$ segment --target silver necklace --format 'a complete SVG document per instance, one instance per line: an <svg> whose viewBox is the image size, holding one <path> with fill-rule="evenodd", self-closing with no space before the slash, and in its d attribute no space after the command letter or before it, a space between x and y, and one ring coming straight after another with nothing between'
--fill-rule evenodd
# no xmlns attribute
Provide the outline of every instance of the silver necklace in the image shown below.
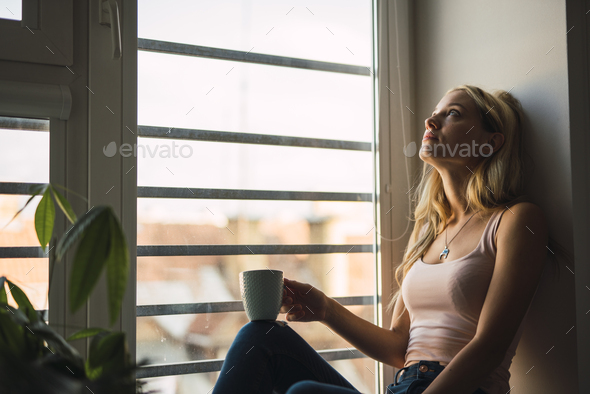
<svg viewBox="0 0 590 394"><path fill-rule="evenodd" d="M443 254L446 260L450 251L448 247L448 246L452 241L471 219L475 214L479 212L480 211L477 211L471 216L459 230L451 240L447 244L447 233L448 227L445 231L445 247L441 254L439 256L439 260L442 260Z"/></svg>

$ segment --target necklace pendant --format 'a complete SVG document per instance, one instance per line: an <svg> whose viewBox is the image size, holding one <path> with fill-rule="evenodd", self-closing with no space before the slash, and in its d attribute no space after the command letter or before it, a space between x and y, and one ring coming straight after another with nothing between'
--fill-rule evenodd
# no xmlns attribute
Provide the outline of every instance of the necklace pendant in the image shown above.
<svg viewBox="0 0 590 394"><path fill-rule="evenodd" d="M449 251L448 247L445 246L445 249L443 251L439 256L439 260L441 260L444 254L444 256L445 260L448 256Z"/></svg>

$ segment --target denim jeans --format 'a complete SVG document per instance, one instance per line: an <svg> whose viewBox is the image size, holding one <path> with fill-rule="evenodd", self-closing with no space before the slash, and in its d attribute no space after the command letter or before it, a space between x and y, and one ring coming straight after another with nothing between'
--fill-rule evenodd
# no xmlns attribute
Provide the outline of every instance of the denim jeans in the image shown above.
<svg viewBox="0 0 590 394"><path fill-rule="evenodd" d="M284 394L356 394L360 393L348 381L327 362L299 335L284 322L268 321L257 321L247 323L240 329L227 354L212 394L252 394L256 393L265 394L279 393ZM421 361L397 371L395 382L386 388L385 394L418 394L423 392L444 368L438 361ZM483 390L479 389L473 394L486 394Z"/></svg>
<svg viewBox="0 0 590 394"><path fill-rule="evenodd" d="M397 371L395 378L395 382L386 387L386 394L418 394L423 393L426 389L440 373L444 370L445 366L441 365L438 361L430 361L422 360L418 362ZM487 394L481 389L477 389L473 394Z"/></svg>
<svg viewBox="0 0 590 394"><path fill-rule="evenodd" d="M284 322L256 321L247 323L240 329L227 354L212 394L257 393L264 394L279 393L298 394L302 393L349 394L360 393L350 383L327 362L298 334Z"/></svg>

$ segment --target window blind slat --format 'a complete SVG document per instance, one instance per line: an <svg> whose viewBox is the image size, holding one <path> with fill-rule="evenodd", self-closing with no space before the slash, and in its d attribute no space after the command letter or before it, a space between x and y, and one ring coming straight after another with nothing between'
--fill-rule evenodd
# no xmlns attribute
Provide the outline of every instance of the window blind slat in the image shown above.
<svg viewBox="0 0 590 394"><path fill-rule="evenodd" d="M371 75L370 68L362 66L327 62L272 55L217 48L172 42L141 38L138 38L138 50L162 53L176 55L181 55L213 59L225 60L287 67L349 74L367 76Z"/></svg>
<svg viewBox="0 0 590 394"><path fill-rule="evenodd" d="M193 129L138 125L138 135L142 137L161 138L167 138L200 141L234 143L253 144L298 147L317 148L347 150L362 151L372 152L371 142L365 142L309 138L247 133L233 132Z"/></svg>
<svg viewBox="0 0 590 394"><path fill-rule="evenodd" d="M174 304L145 305L137 306L135 314L139 317L190 314L217 313L234 312L244 311L242 301L227 301L223 302L210 302L196 303ZM350 296L346 297L332 297L341 304L346 306L355 305L373 305L373 296Z"/></svg>
<svg viewBox="0 0 590 394"><path fill-rule="evenodd" d="M221 370L224 360L220 359L214 359L212 360L203 360L181 363L152 365L141 367L136 371L136 378L140 379L157 377L190 374L197 373L216 372ZM368 357L356 349L345 348L341 349L322 350L316 351L327 361L344 360L349 359L364 358Z"/></svg>

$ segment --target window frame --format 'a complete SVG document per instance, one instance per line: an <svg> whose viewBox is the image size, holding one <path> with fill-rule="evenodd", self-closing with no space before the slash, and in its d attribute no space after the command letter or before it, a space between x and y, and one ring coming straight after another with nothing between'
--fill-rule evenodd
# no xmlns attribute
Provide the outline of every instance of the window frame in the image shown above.
<svg viewBox="0 0 590 394"><path fill-rule="evenodd" d="M389 329L393 314L387 307L392 295L399 289L395 277L395 270L402 260L412 229L408 220L413 212L408 192L412 189L413 174L421 167L419 156L407 157L402 153L406 143L411 141L418 122L411 108L415 108L415 83L413 75L414 59L413 34L414 24L414 2L389 2L385 0L374 0L376 47L374 51L377 76L375 84L377 133L376 140L376 169L378 184L376 192L377 200L375 205L378 234L382 239L377 257L379 266L377 287L380 301L377 307L378 325ZM394 381L397 368L380 363L379 386L383 388ZM406 171L393 171L400 168Z"/></svg>
<svg viewBox="0 0 590 394"><path fill-rule="evenodd" d="M74 23L73 12L73 0L54 0L49 4L40 0L22 0L22 21L14 20L0 19L0 37L2 37L2 50L0 54L0 59L7 60L54 65L71 66L74 60L73 49L74 45L73 40ZM30 49L24 52L22 48Z"/></svg>

